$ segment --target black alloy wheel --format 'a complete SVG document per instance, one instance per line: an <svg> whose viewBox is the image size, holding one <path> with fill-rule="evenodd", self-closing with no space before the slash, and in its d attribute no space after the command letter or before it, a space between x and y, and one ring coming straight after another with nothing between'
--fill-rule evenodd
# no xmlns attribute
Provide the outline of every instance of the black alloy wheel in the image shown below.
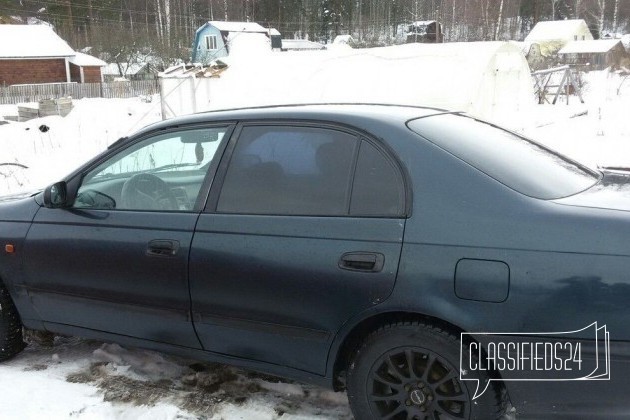
<svg viewBox="0 0 630 420"><path fill-rule="evenodd" d="M380 357L371 369L367 389L373 412L383 419L408 419L413 420L438 419L461 419L470 417L470 397L467 390L459 380L459 370L433 351L419 347L402 347L391 350Z"/></svg>
<svg viewBox="0 0 630 420"><path fill-rule="evenodd" d="M459 337L438 327L420 322L403 321L384 325L367 336L357 350L348 367L346 381L349 401L356 420L450 420L473 419L488 420L500 418L505 412L507 405L507 395L500 381L492 381L488 390L476 399L472 400L476 385L475 381L462 381L459 376L460 346ZM482 383L491 379L487 370L481 370L466 376ZM464 352L461 356L477 359L476 355L469 355L464 345Z"/></svg>

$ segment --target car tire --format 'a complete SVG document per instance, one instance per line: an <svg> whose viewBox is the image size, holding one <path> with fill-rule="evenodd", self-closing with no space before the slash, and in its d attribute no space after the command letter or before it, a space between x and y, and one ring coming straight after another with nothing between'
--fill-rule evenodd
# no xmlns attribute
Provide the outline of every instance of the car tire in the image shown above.
<svg viewBox="0 0 630 420"><path fill-rule="evenodd" d="M22 335L22 326L18 312L6 288L0 282L0 361L10 359L24 349L25 345Z"/></svg>
<svg viewBox="0 0 630 420"><path fill-rule="evenodd" d="M383 419L397 420L402 419L496 419L504 414L507 404L505 389L495 381L491 382L486 392L472 401L476 386L474 381L463 381L459 380L460 345L457 337L434 326L418 322L402 322L384 325L366 338L355 354L347 371L347 389L349 401L356 420ZM484 381L489 379L487 371L469 376Z"/></svg>

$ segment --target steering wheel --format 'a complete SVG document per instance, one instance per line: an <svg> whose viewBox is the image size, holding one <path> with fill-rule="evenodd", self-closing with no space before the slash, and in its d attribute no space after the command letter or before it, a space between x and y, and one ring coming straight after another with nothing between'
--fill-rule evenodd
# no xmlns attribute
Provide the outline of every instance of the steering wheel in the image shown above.
<svg viewBox="0 0 630 420"><path fill-rule="evenodd" d="M172 191L164 181L157 176L146 173L135 174L123 184L121 192L121 206L117 206L120 209L147 210L176 210L179 208L177 200Z"/></svg>

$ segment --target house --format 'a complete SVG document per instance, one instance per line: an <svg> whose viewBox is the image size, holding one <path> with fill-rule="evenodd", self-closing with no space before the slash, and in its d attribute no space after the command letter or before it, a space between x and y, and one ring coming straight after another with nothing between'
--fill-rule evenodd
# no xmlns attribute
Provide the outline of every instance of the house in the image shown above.
<svg viewBox="0 0 630 420"><path fill-rule="evenodd" d="M304 51L321 50L326 49L325 45L315 42L307 40L295 39L282 39L282 51Z"/></svg>
<svg viewBox="0 0 630 420"><path fill-rule="evenodd" d="M575 20L547 21L542 21L537 23L524 40L527 45L537 44L540 48L541 54L546 57L556 53L569 42L574 41L586 41L594 39L586 23L583 19L577 19Z"/></svg>
<svg viewBox="0 0 630 420"><path fill-rule="evenodd" d="M601 70L613 66L619 66L628 55L620 39L607 39L605 40L573 41L564 46L558 53L561 61L566 64L582 66L587 66L591 70Z"/></svg>
<svg viewBox="0 0 630 420"><path fill-rule="evenodd" d="M109 63L103 70L104 81L112 81L118 78L125 78L129 80L152 80L157 78L158 71L151 63L134 63L130 64L124 63Z"/></svg>
<svg viewBox="0 0 630 420"><path fill-rule="evenodd" d="M230 54L230 45L232 40L243 34L261 34L268 38L275 34L271 34L269 29L263 27L257 23L247 22L210 21L197 29L192 47L192 63L209 63L217 58L224 57Z"/></svg>
<svg viewBox="0 0 630 420"><path fill-rule="evenodd" d="M67 43L54 32L53 28L47 25L20 25L2 24L0 28L0 85L76 82L80 83L101 82L102 78L101 69L106 63L94 57L74 51Z"/></svg>
<svg viewBox="0 0 630 420"><path fill-rule="evenodd" d="M556 53L570 42L577 41L581 42L593 40L593 37L585 21L581 19L576 20L542 21L537 23L524 40L523 47L528 62L532 70L538 70L554 66L557 62Z"/></svg>
<svg viewBox="0 0 630 420"><path fill-rule="evenodd" d="M564 45L571 41L593 40L594 39L586 23L583 19L576 19L577 20L542 21L537 23L525 39L525 43L533 43L550 42L552 41L561 43Z"/></svg>
<svg viewBox="0 0 630 420"><path fill-rule="evenodd" d="M439 43L443 42L443 36L441 24L434 20L429 21L417 21L408 26L406 40L407 43Z"/></svg>

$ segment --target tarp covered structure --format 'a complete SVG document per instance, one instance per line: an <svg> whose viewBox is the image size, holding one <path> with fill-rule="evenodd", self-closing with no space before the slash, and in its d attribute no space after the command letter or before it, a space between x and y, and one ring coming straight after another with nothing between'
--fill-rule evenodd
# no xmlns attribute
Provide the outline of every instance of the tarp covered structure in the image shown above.
<svg viewBox="0 0 630 420"><path fill-rule="evenodd" d="M258 105L343 102L399 104L429 106L464 112L486 119L499 120L503 116L523 111L535 103L529 67L519 47L510 42L477 42L473 43L414 44L368 49L338 49L305 53L271 53L253 58L248 54L235 55L222 59L230 66L217 78L211 79L210 99L206 109L220 109Z"/></svg>

